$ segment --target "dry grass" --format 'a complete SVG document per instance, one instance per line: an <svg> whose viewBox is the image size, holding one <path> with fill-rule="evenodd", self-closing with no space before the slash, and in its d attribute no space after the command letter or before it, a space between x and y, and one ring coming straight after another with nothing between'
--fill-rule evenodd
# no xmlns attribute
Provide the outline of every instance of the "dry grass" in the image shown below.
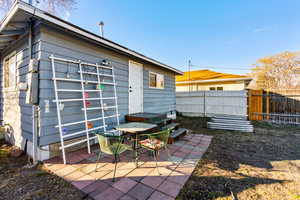
<svg viewBox="0 0 300 200"><path fill-rule="evenodd" d="M194 134L205 134L214 136L211 144L209 148L198 165L192 176L182 190L177 199L204 199L231 200L232 196L231 191L238 200L300 200L300 130L295 128L281 128L259 123L255 125L255 134L249 134L232 131L212 130L204 128L206 121L202 118L179 118L180 123L185 127L192 129ZM81 199L85 196L71 185L62 179L39 169L26 169L22 167L27 164L27 157L23 156L19 158L15 158L9 157L10 147L0 143L0 199Z"/></svg>
<svg viewBox="0 0 300 200"><path fill-rule="evenodd" d="M178 119L184 127L192 129L194 134L205 134L214 136L211 145L189 180L177 198L178 199L206 199L229 200L233 199L233 195L236 199L245 200L300 200L300 128L282 128L271 126L267 124L255 123L255 133L250 134L233 131L213 130L202 128L206 125L204 118L184 118L182 117Z"/></svg>
<svg viewBox="0 0 300 200"><path fill-rule="evenodd" d="M16 158L10 156L10 154L12 147L6 144L2 141L0 141L0 199L15 200L45 199L58 199L65 200L70 199L74 200L87 199L83 193L78 190L69 183L62 179L43 170L39 166L29 169L24 167L28 162L28 157L24 155L20 157Z"/></svg>

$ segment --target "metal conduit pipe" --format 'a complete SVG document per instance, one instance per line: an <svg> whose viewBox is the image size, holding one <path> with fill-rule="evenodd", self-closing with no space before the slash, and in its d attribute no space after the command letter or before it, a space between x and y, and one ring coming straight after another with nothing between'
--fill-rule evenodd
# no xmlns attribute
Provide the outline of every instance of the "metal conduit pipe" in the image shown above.
<svg viewBox="0 0 300 200"><path fill-rule="evenodd" d="M39 113L40 107L39 109L38 101L33 101L31 102L32 106L32 151L32 157L34 165L36 162L37 164L37 153L39 126ZM30 61L29 65L32 64L33 55L32 51L33 43L33 33L34 21L32 17L29 23L28 40L28 48ZM34 73L38 73L38 70L32 70L32 68L30 72L29 70L27 75L31 75L29 73ZM38 78L38 74L37 76L37 80L35 81L39 82ZM31 94L29 93L31 92L27 92L27 95ZM36 89L37 90L39 90L38 86ZM31 97L27 97L27 98L31 98L32 101L32 98ZM29 89L32 89L30 86ZM38 94L38 91L37 93L34 94ZM31 16L34 17L34 16L35 15ZM36 84L39 85L39 83ZM32 80L31 83L32 85Z"/></svg>
<svg viewBox="0 0 300 200"><path fill-rule="evenodd" d="M37 130L36 123L36 118L35 105L32 105L32 136L33 134L32 141L32 158L34 163L36 162L37 158L36 154L37 150L36 148L37 148L35 144L36 144L37 139L36 138L36 128ZM28 41L28 49L30 61L33 57L32 52L32 47L33 43L32 39L33 35L33 30L32 19L29 23ZM28 96L28 93L27 94Z"/></svg>

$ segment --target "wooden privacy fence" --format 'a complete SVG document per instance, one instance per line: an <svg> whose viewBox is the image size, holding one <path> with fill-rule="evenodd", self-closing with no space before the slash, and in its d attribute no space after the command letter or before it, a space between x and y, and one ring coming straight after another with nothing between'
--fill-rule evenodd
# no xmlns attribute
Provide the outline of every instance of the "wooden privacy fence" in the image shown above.
<svg viewBox="0 0 300 200"><path fill-rule="evenodd" d="M290 124L300 124L300 89L291 89L287 90L274 90L270 91L258 90L248 90L248 115L250 120L263 120L281 123Z"/></svg>

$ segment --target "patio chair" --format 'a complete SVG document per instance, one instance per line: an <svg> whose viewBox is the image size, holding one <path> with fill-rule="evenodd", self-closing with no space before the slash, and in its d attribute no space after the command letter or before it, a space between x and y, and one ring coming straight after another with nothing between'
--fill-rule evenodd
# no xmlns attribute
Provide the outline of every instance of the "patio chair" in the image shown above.
<svg viewBox="0 0 300 200"><path fill-rule="evenodd" d="M115 181L115 176L116 172L117 164L120 159L120 154L128 150L132 150L132 149L129 145L123 144L123 136L115 135L107 135L103 133L96 132L95 134L97 135L98 140L100 148L97 160L96 162L95 171L97 171L97 167L103 153L106 154L115 156L114 157L115 167L114 169L113 182Z"/></svg>
<svg viewBox="0 0 300 200"><path fill-rule="evenodd" d="M167 151L168 157L170 157L170 155L167 147L169 135L171 130L169 129L168 129L154 133L147 134L143 134L140 136L144 136L148 138L140 141L139 142L140 146L143 148L153 152L153 154L156 164L156 168L159 174L160 175L161 175L158 168L158 155L161 150L164 149Z"/></svg>

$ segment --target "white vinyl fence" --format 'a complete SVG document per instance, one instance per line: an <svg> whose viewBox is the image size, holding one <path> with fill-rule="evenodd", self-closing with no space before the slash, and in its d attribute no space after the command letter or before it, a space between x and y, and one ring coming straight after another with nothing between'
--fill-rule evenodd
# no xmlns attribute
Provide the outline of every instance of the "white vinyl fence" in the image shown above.
<svg viewBox="0 0 300 200"><path fill-rule="evenodd" d="M182 114L186 116L209 116L224 115L228 115L247 116L247 93L246 89L241 91L205 91L183 92L176 92L176 110Z"/></svg>

